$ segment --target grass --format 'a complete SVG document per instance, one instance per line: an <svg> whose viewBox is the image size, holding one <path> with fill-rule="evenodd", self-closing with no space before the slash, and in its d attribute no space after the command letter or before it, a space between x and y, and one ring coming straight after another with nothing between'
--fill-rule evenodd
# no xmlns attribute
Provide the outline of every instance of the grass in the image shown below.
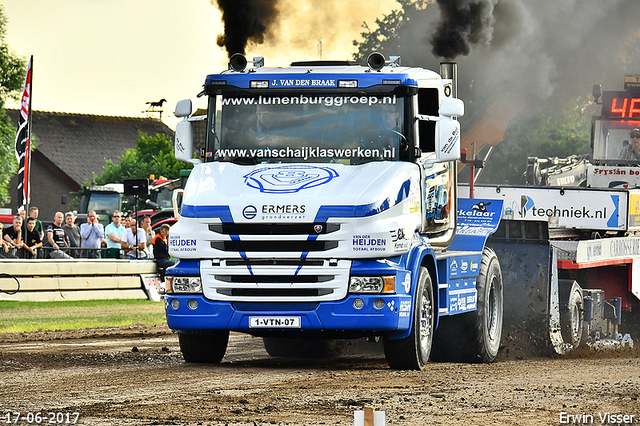
<svg viewBox="0 0 640 426"><path fill-rule="evenodd" d="M163 304L142 299L127 299L125 300L103 300L40 302L0 301L0 333L9 333L30 332L50 330L66 330L92 328L103 328L129 326L138 324L153 325L166 323Z"/></svg>

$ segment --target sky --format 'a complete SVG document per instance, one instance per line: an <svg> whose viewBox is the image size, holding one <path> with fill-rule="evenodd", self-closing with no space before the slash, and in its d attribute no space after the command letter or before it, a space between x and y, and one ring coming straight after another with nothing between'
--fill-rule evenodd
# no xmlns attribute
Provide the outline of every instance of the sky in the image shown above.
<svg viewBox="0 0 640 426"><path fill-rule="evenodd" d="M178 120L172 116L175 105L181 99L190 98L194 103L194 109L207 107L205 99L195 97L201 91L206 75L220 72L227 68L227 53L216 45L216 38L223 30L220 10L208 0L0 0L8 20L6 41L12 51L24 58L34 55L32 106L33 110L136 117L146 117L147 103L165 98L163 121L173 129ZM319 59L321 50L323 59L350 59L354 48L351 40L358 39L364 20L371 26L377 18L400 6L393 0L349 0L349 10L344 10L344 0L279 0L280 18L272 34L266 37L264 44L247 48L247 57L265 56L266 66L287 66L292 60ZM8 101L6 108L17 108L17 102Z"/></svg>

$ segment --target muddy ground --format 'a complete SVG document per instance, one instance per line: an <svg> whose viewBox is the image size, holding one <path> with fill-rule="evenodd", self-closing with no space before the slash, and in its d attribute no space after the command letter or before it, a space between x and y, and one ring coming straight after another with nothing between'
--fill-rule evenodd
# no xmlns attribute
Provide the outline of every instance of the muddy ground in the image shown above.
<svg viewBox="0 0 640 426"><path fill-rule="evenodd" d="M354 410L370 407L384 411L387 425L549 425L582 423L593 424L640 424L640 364L637 350L568 358L510 359L504 353L493 365L434 363L424 372L390 370L375 344L367 355L347 355L331 360L295 360L270 357L265 351L261 339L232 333L228 352L221 365L186 365L180 354L177 336L164 326L141 326L127 328L0 335L0 422L15 421L14 411L22 415L16 424L52 424L70 422L89 425L353 425Z"/></svg>

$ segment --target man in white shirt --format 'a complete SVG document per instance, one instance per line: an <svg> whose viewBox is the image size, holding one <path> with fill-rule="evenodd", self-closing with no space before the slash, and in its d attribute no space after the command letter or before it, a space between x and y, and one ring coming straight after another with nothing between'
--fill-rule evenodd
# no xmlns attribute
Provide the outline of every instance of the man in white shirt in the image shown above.
<svg viewBox="0 0 640 426"><path fill-rule="evenodd" d="M137 227L137 220L133 219L130 224L130 227L126 229L122 237L121 246L125 253L129 259L146 259L147 256L144 250L146 246L146 232L142 229Z"/></svg>

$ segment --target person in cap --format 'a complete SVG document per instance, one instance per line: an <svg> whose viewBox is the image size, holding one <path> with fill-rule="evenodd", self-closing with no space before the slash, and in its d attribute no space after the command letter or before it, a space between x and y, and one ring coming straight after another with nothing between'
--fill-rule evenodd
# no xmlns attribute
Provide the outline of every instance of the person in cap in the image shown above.
<svg viewBox="0 0 640 426"><path fill-rule="evenodd" d="M155 236L153 242L153 247L154 257L157 264L159 268L165 269L170 266L174 265L176 261L170 257L168 250L168 240L170 225L165 223L161 225L158 232Z"/></svg>
<svg viewBox="0 0 640 426"><path fill-rule="evenodd" d="M630 135L631 142L623 147L618 154L618 159L625 160L640 161L640 128L635 128L631 130Z"/></svg>

